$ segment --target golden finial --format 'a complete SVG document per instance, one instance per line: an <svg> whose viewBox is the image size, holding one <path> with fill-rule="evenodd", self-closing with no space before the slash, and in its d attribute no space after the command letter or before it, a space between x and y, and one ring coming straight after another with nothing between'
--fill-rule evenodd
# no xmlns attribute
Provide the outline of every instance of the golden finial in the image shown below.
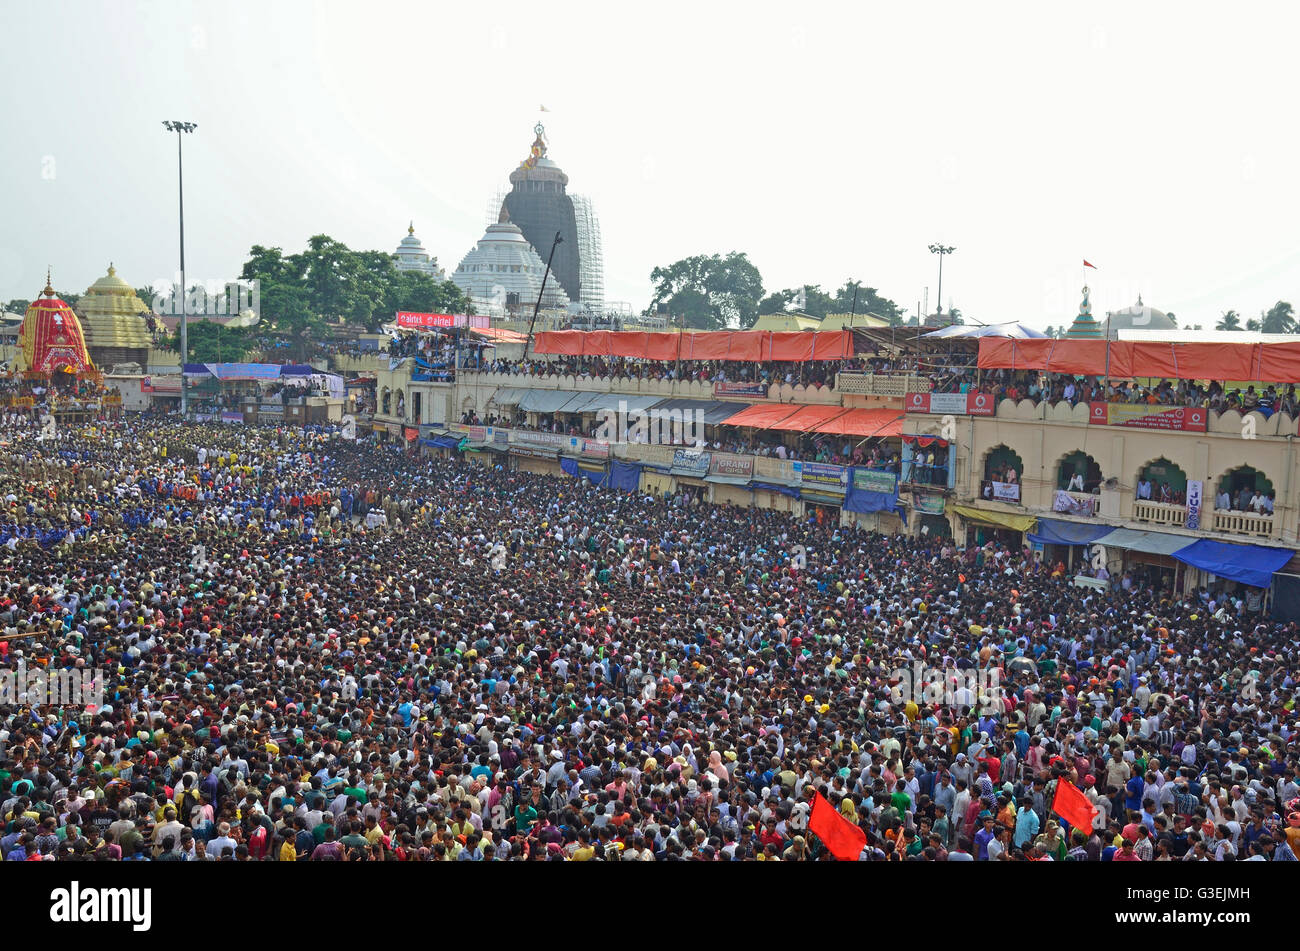
<svg viewBox="0 0 1300 951"><path fill-rule="evenodd" d="M49 266L47 266L47 282L42 294L46 296L53 297L55 293L52 287L51 270Z"/></svg>
<svg viewBox="0 0 1300 951"><path fill-rule="evenodd" d="M111 261L108 270L108 276L115 276L115 270L114 266Z"/></svg>
<svg viewBox="0 0 1300 951"><path fill-rule="evenodd" d="M413 236L414 232L413 223L412 219L408 228L408 234Z"/></svg>

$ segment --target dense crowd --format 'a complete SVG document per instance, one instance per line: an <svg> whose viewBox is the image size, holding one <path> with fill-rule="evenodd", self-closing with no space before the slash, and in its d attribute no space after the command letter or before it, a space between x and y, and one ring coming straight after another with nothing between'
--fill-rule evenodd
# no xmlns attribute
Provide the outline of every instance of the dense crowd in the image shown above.
<svg viewBox="0 0 1300 951"><path fill-rule="evenodd" d="M0 662L102 674L103 703L84 706L0 705L0 850L6 860L299 861L825 861L832 857L807 824L817 794L866 835L863 861L1294 861L1300 851L1300 729L1294 707L1298 630L1270 621L1242 591L1073 588L1019 550L859 530L767 510L712 507L691 498L627 495L572 481L417 456L320 431L191 425L146 419L63 428L51 439L21 418L0 422ZM1071 828L1051 808L1061 783L1074 784L1097 809L1092 828ZM925 691L917 674L943 671Z"/></svg>

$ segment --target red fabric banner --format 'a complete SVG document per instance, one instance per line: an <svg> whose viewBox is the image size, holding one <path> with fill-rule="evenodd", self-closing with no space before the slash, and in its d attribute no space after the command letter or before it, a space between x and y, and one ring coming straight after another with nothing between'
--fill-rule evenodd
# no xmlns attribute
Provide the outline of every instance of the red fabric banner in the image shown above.
<svg viewBox="0 0 1300 951"><path fill-rule="evenodd" d="M842 815L818 792L814 792L813 802L809 822L809 830L818 836L837 860L850 862L857 861L867 842L865 832Z"/></svg>
<svg viewBox="0 0 1300 951"><path fill-rule="evenodd" d="M1109 375L1114 378L1204 379L1285 383L1300 380L1300 343L1202 343L1111 341L1109 348ZM1105 340L1075 340L984 338L979 341L979 367L983 369L1004 368L1101 376L1107 372L1107 346Z"/></svg>
<svg viewBox="0 0 1300 951"><path fill-rule="evenodd" d="M1097 811L1084 794L1067 779L1060 779L1058 783L1052 808L1055 813L1065 819L1074 828L1090 830Z"/></svg>
<svg viewBox="0 0 1300 951"><path fill-rule="evenodd" d="M670 361L680 359L755 362L774 360L779 361L840 360L852 356L854 351L853 336L850 330L819 332L715 331L691 333L666 332L558 331L540 332L535 335L533 353L569 356L616 357Z"/></svg>

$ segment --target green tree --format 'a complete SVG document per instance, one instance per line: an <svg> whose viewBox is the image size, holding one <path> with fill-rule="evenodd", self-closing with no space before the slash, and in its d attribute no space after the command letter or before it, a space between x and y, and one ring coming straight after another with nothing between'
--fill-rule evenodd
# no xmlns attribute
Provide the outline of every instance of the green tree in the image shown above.
<svg viewBox="0 0 1300 951"><path fill-rule="evenodd" d="M261 308L264 321L291 340L297 360L307 360L309 340L322 338L326 330L326 321L310 307L308 292L290 284L277 283L261 286Z"/></svg>
<svg viewBox="0 0 1300 951"><path fill-rule="evenodd" d="M187 334L190 357L189 362L203 363L212 362L242 362L252 347L250 331L244 328L229 328L214 320L191 320L188 325ZM173 345L179 349L178 339Z"/></svg>
<svg viewBox="0 0 1300 951"><path fill-rule="evenodd" d="M1221 318L1217 324L1216 329L1222 331L1240 331L1243 329L1238 312L1231 309L1224 312Z"/></svg>
<svg viewBox="0 0 1300 951"><path fill-rule="evenodd" d="M1257 332L1261 329L1261 320L1252 318L1247 320L1246 325L1246 331ZM1261 318L1263 317L1263 313L1261 311Z"/></svg>
<svg viewBox="0 0 1300 951"><path fill-rule="evenodd" d="M656 267L649 276L656 290L646 314L656 313L660 304L666 304L671 315L685 317L685 326L705 330L743 327L750 325L758 315L763 292L760 273L744 253L732 252L725 257L718 255L698 255L682 259L666 267Z"/></svg>
<svg viewBox="0 0 1300 951"><path fill-rule="evenodd" d="M1293 307L1289 302L1279 301L1261 318L1261 332L1273 334L1287 334L1294 333L1296 329L1296 322Z"/></svg>
<svg viewBox="0 0 1300 951"><path fill-rule="evenodd" d="M7 312L18 314L19 316L25 315L27 308L31 305L31 300L19 299L11 299L5 304L3 309Z"/></svg>
<svg viewBox="0 0 1300 951"><path fill-rule="evenodd" d="M836 293L832 313L873 314L886 319L894 326L902 324L904 310L891 300L880 295L876 288L867 286L862 281L848 280Z"/></svg>

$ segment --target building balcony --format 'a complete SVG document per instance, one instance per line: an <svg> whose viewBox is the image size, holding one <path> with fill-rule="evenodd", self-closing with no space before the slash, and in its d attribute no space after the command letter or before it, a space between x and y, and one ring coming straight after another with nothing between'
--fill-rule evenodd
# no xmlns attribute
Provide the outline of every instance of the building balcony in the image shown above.
<svg viewBox="0 0 1300 951"><path fill-rule="evenodd" d="M1222 533L1254 536L1264 538L1271 538L1274 534L1274 516L1270 514L1259 514L1228 510L1214 510L1212 524L1213 531Z"/></svg>
<svg viewBox="0 0 1300 951"><path fill-rule="evenodd" d="M1133 505L1133 517L1136 521L1149 522L1154 524L1181 528L1186 526L1187 518L1187 506L1142 499L1135 499Z"/></svg>
<svg viewBox="0 0 1300 951"><path fill-rule="evenodd" d="M635 395L653 395L662 398L687 398L703 400L725 399L737 401L738 411L747 402L766 401L801 404L836 405L840 403L839 393L830 386L776 383L767 386L765 396L715 395L715 384L711 381L653 379L621 376L551 375L540 376L529 374L477 372L461 369L457 374L457 382L467 387L481 387L488 396L494 391L488 388L521 388L575 392L596 392Z"/></svg>
<svg viewBox="0 0 1300 951"><path fill-rule="evenodd" d="M930 377L907 374L879 374L852 372L843 372L836 375L835 390L843 395L856 395L897 398L903 398L908 393L929 392L933 386Z"/></svg>

